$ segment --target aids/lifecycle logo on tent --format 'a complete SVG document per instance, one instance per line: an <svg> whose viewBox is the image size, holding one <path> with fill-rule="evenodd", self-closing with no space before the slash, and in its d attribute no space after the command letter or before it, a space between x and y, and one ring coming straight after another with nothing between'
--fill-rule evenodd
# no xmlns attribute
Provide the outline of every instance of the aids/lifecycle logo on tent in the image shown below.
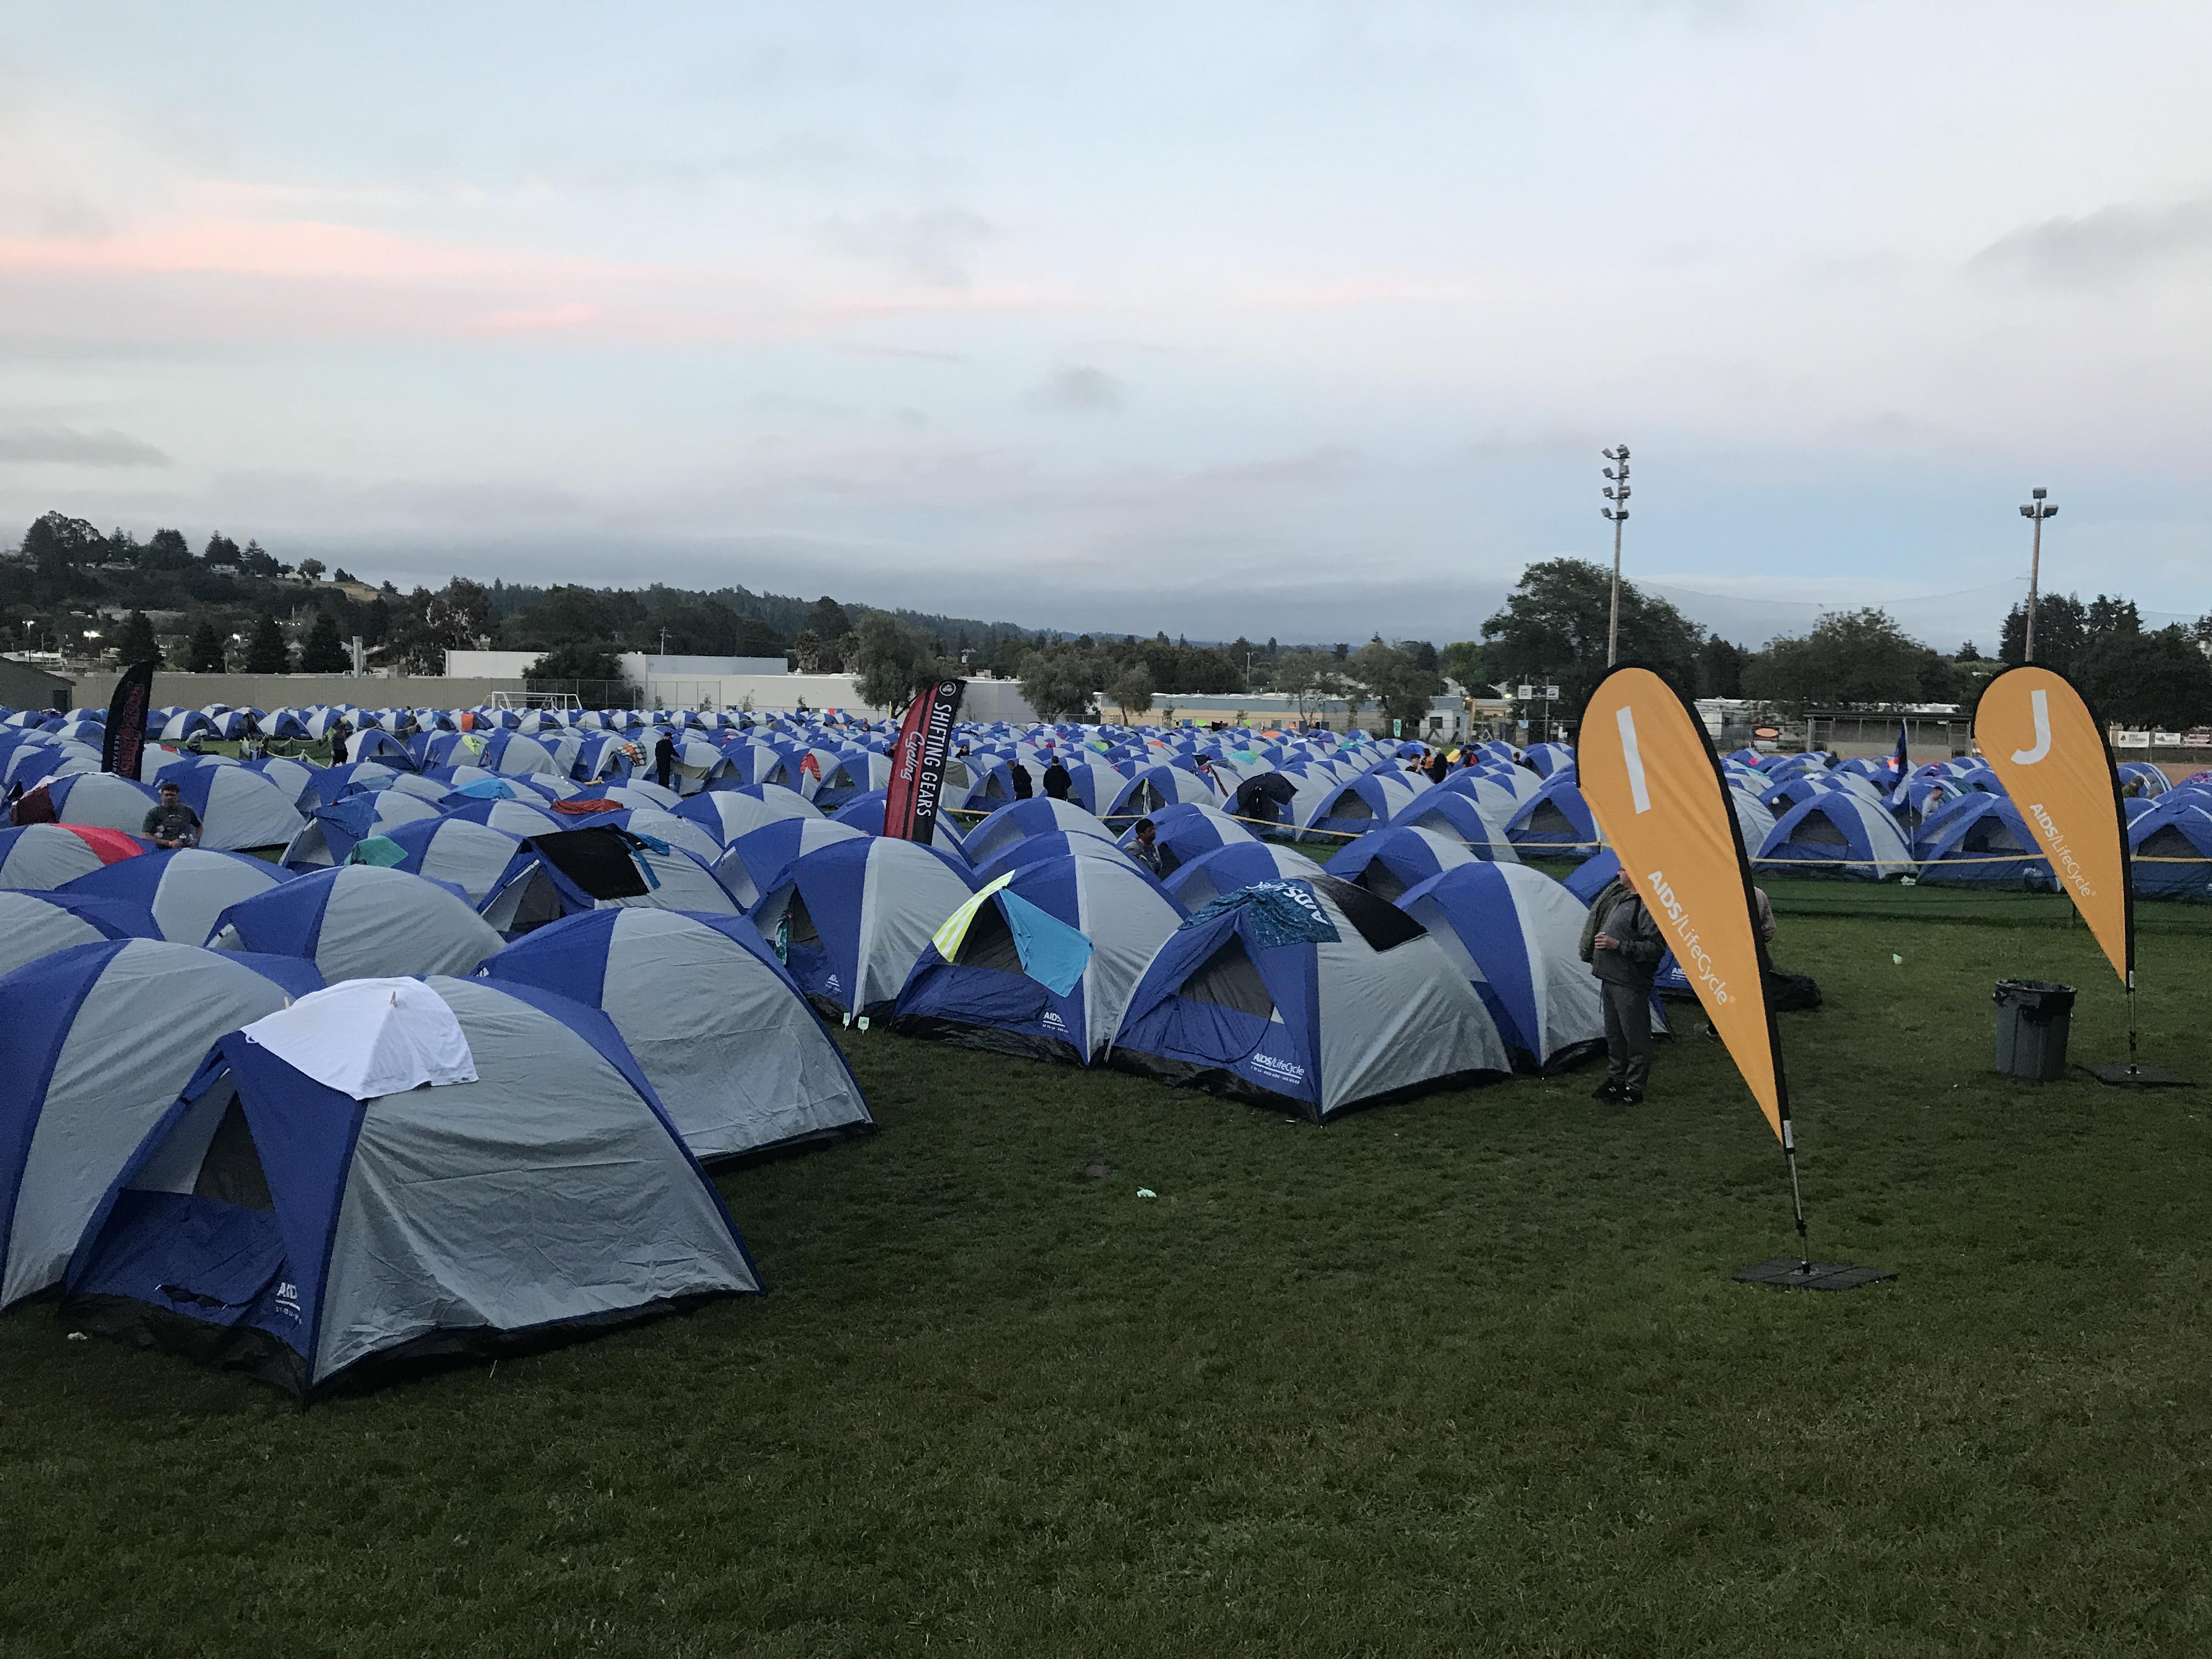
<svg viewBox="0 0 2212 1659"><path fill-rule="evenodd" d="M1765 993L1760 953L1731 809L1701 726L1675 691L1649 670L1625 667L1608 675L1589 698L1577 738L1578 778L1583 793L1631 881L1654 916L1777 1137L1788 1145L1784 1085Z"/></svg>
<svg viewBox="0 0 2212 1659"><path fill-rule="evenodd" d="M2023 817L2059 878L2124 983L2131 981L2132 933L2124 825L2103 730L2080 693L2062 674L2033 664L2004 670L1988 683L1974 711L1974 739Z"/></svg>

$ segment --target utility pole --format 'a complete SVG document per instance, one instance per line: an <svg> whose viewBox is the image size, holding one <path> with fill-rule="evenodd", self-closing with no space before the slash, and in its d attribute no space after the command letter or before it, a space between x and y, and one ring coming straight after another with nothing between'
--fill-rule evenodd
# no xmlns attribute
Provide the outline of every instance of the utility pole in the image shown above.
<svg viewBox="0 0 2212 1659"><path fill-rule="evenodd" d="M1601 452L1604 459L1616 465L1603 469L1603 476L1611 482L1601 490L1610 504L1601 508L1602 515L1613 524L1613 557L1607 640L1607 668L1617 663L1621 583L1622 526L1629 514L1626 502L1631 494L1630 484L1629 447L1624 443Z"/></svg>
<svg viewBox="0 0 2212 1659"><path fill-rule="evenodd" d="M2033 522L2030 587L2026 612L2022 661L2032 663L2034 659L2035 626L2039 585L2040 533L2044 521L2059 511L2057 505L2047 502L2047 489L2039 486L2031 490L2031 502L2020 507L2021 514Z"/></svg>

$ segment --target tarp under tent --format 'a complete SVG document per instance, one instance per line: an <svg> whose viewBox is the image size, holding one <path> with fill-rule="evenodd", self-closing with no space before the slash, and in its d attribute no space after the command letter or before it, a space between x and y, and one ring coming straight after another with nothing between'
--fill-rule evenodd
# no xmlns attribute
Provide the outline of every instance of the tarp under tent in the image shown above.
<svg viewBox="0 0 2212 1659"><path fill-rule="evenodd" d="M1578 953L1588 908L1560 883L1526 866L1474 864L1449 870L1412 889L1397 900L1399 906L1424 926L1474 988L1517 1063L1554 1073L1604 1048L1604 1018L1599 984Z"/></svg>
<svg viewBox="0 0 2212 1659"><path fill-rule="evenodd" d="M1064 854L1019 866L991 883L936 932L909 976L894 1009L897 1030L958 1044L1088 1065L1113 1039L1134 989L1159 948L1181 924L1184 914L1144 872L1120 860ZM1085 949L1073 951L1055 928L1083 942Z"/></svg>
<svg viewBox="0 0 2212 1659"><path fill-rule="evenodd" d="M860 1131L873 1126L858 1084L804 995L751 924L744 918L619 908L578 915L538 930L490 958L483 972L496 983L531 983L603 1011L613 1023L691 1152L702 1160L722 1159Z"/></svg>
<svg viewBox="0 0 2212 1659"><path fill-rule="evenodd" d="M483 916L501 933L513 937L568 915L604 908L635 908L735 915L742 908L740 901L704 862L685 850L648 841L617 826L594 826L530 839L516 872L483 908Z"/></svg>
<svg viewBox="0 0 2212 1659"><path fill-rule="evenodd" d="M528 1347L761 1285L732 1222L605 1014L534 988L435 976L403 1004L390 981L331 988L327 1014L312 997L223 1036L106 1192L66 1273L64 1314L80 1328L248 1371L306 1400L342 1379L366 1384L413 1360ZM386 1037L378 1018L401 1012L427 1029L421 1000L442 1004L448 1029L410 1033L423 1042L460 1043L474 1079L355 1098L325 1080L353 1059L339 1045Z"/></svg>
<svg viewBox="0 0 2212 1659"><path fill-rule="evenodd" d="M1785 813L1754 856L1755 870L1876 881L1913 872L1913 859L1897 822L1885 809L1848 791L1836 790L1817 795Z"/></svg>
<svg viewBox="0 0 2212 1659"><path fill-rule="evenodd" d="M996 857L1012 842L1028 836L1059 831L1094 836L1111 842L1115 836L1097 817L1079 805L1039 797L1000 807L963 834L969 862L978 866Z"/></svg>
<svg viewBox="0 0 2212 1659"><path fill-rule="evenodd" d="M822 847L795 860L749 913L764 938L771 942L795 981L818 1006L840 1014L872 1015L892 1004L936 930L973 895L968 877L957 860L915 842L884 837L863 837Z"/></svg>
<svg viewBox="0 0 2212 1659"><path fill-rule="evenodd" d="M2018 809L2006 797L1975 793L1963 796L1923 823L1912 848L1920 884L2056 890L2057 885L2049 863Z"/></svg>
<svg viewBox="0 0 2212 1659"><path fill-rule="evenodd" d="M0 829L0 888L52 890L84 874L123 859L137 856L151 850L150 843L118 831L45 823Z"/></svg>
<svg viewBox="0 0 2212 1659"><path fill-rule="evenodd" d="M157 936L175 943L204 945L224 908L266 891L288 878L287 872L266 861L231 852L191 848L154 851L103 867L73 879L62 891L70 896L124 903L149 911L158 927Z"/></svg>
<svg viewBox="0 0 2212 1659"><path fill-rule="evenodd" d="M319 806L282 854L280 861L289 870L311 871L343 864L358 841L388 834L397 825L440 817L440 809L431 802L395 788L345 795Z"/></svg>
<svg viewBox="0 0 2212 1659"><path fill-rule="evenodd" d="M1362 888L1387 901L1395 902L1408 890L1449 869L1481 860L1460 842L1425 829L1406 827L1382 828L1345 846L1326 863L1327 873Z"/></svg>
<svg viewBox="0 0 2212 1659"><path fill-rule="evenodd" d="M224 1032L276 1011L321 983L307 963L212 953L197 947L141 938L82 945L43 956L0 979L0 1307L55 1284L107 1187Z"/></svg>
<svg viewBox="0 0 2212 1659"><path fill-rule="evenodd" d="M2144 896L2204 901L2212 898L2212 813L2204 807L2205 794L2191 788L2173 791L2131 820L2127 828L2132 885L2135 893Z"/></svg>
<svg viewBox="0 0 2212 1659"><path fill-rule="evenodd" d="M1539 792L1526 801L1506 826L1506 836L1522 855L1581 860L1595 854L1604 843L1604 837L1571 770L1557 773Z"/></svg>
<svg viewBox="0 0 2212 1659"><path fill-rule="evenodd" d="M161 933L152 914L143 906L119 900L62 892L32 892L0 889L0 975L5 975L43 956L78 945L131 938L161 938Z"/></svg>
<svg viewBox="0 0 2212 1659"><path fill-rule="evenodd" d="M1257 842L1247 844L1233 844L1203 855L1181 866L1164 882L1165 891L1190 913L1238 889L1260 882L1308 877L1319 872L1320 866L1301 853L1272 843Z"/></svg>
<svg viewBox="0 0 2212 1659"><path fill-rule="evenodd" d="M1194 914L1160 949L1137 989L1109 1056L1114 1065L1161 1080L1270 1103L1293 1103L1316 1121L1326 1121L1350 1106L1445 1083L1510 1071L1510 1058L1494 1024L1470 983L1420 925L1403 912L1358 888L1320 874L1246 888Z"/></svg>
<svg viewBox="0 0 2212 1659"><path fill-rule="evenodd" d="M732 789L708 791L684 801L676 809L676 815L700 824L726 849L739 836L775 822L788 819L803 821L818 817L817 809L795 792L777 785L749 785Z"/></svg>
<svg viewBox="0 0 2212 1659"><path fill-rule="evenodd" d="M301 875L226 908L208 943L215 949L302 957L313 962L325 981L441 973L469 973L501 946L498 934L478 916L459 888L393 868L355 865Z"/></svg>

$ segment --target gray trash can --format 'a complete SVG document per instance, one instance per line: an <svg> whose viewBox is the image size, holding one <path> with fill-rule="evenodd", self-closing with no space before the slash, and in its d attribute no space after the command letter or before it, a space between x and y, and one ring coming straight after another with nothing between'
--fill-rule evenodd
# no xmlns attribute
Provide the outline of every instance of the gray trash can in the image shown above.
<svg viewBox="0 0 2212 1659"><path fill-rule="evenodd" d="M2058 1079L2065 1071L2072 1007L2076 995L2075 987L2018 979L1998 981L1993 996L1997 1008L1996 1066L2000 1073L2029 1080L2047 1081Z"/></svg>

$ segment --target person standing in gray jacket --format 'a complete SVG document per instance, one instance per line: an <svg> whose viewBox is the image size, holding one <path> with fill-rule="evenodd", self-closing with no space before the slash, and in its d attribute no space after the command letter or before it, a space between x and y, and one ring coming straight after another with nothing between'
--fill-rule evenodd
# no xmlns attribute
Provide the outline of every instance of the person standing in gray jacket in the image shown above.
<svg viewBox="0 0 2212 1659"><path fill-rule="evenodd" d="M1608 1060L1607 1079L1593 1092L1593 1099L1635 1105L1644 1100L1652 1056L1650 1000L1656 969L1667 950L1657 924L1631 885L1618 879L1602 890L1593 902L1585 928L1583 953L1601 985Z"/></svg>

